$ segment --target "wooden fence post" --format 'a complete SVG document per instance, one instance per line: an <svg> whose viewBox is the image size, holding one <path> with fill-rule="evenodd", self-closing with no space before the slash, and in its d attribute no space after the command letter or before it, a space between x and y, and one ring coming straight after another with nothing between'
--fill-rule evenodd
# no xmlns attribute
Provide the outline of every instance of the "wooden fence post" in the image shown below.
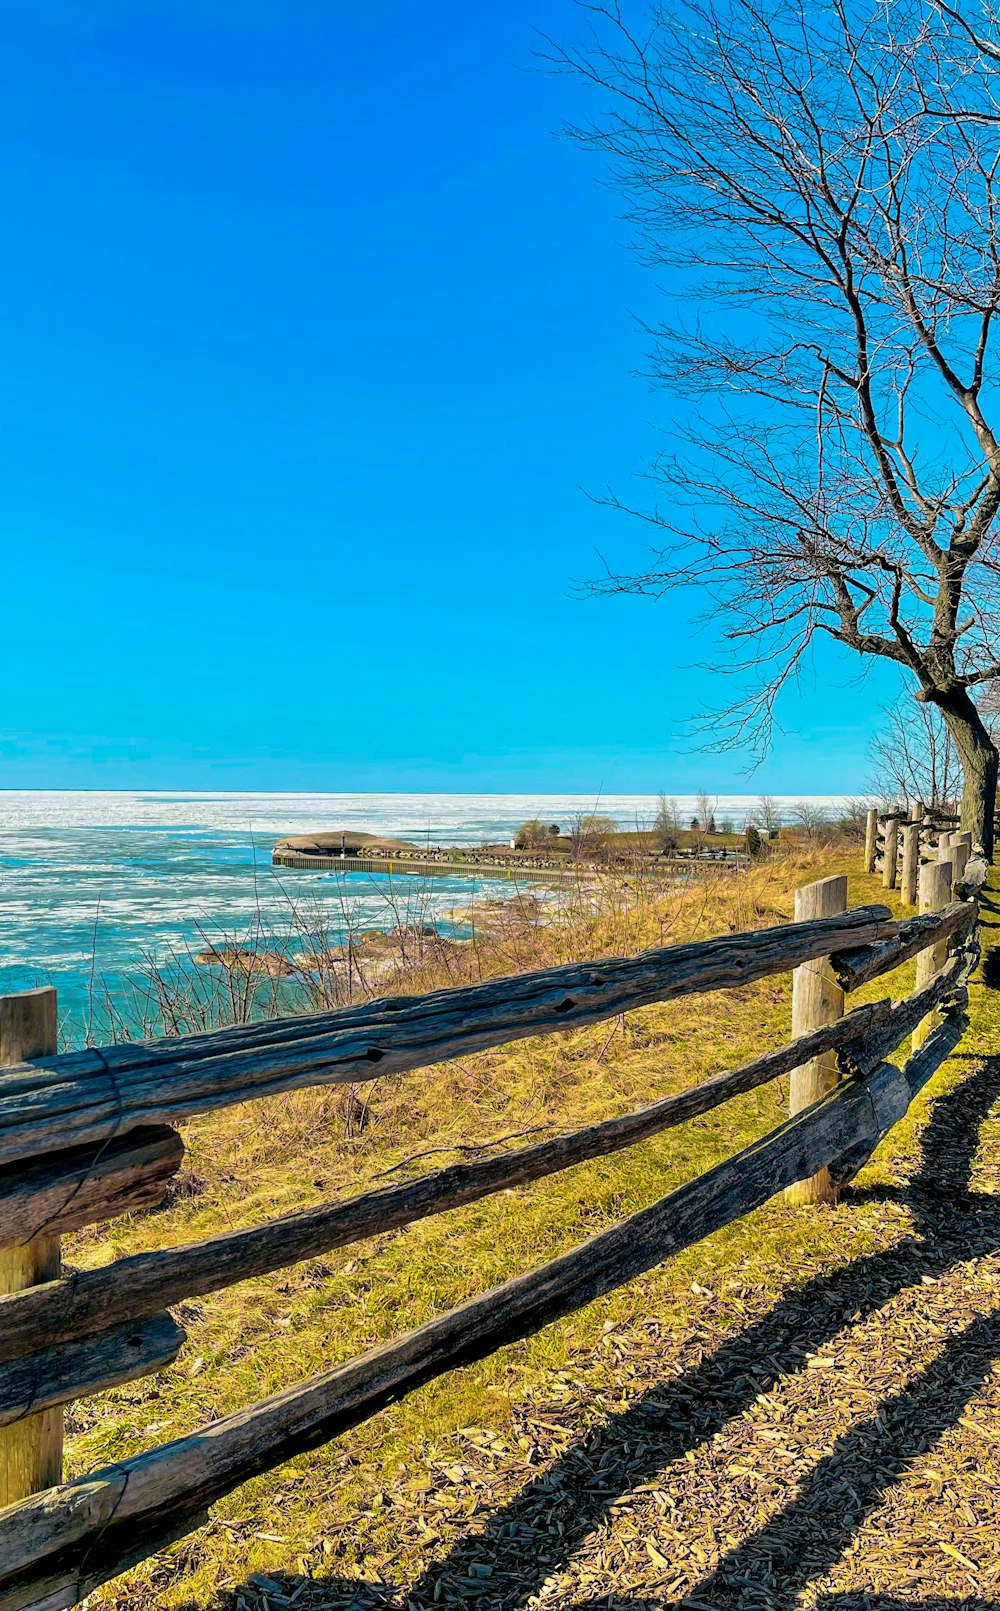
<svg viewBox="0 0 1000 1611"><path fill-rule="evenodd" d="M970 831L952 833L951 837L950 856L953 863L953 886L964 880L966 868L972 849L972 835Z"/></svg>
<svg viewBox="0 0 1000 1611"><path fill-rule="evenodd" d="M792 1035L796 1038L843 1017L844 993L838 984L828 959L821 958L798 966L793 973L792 1006ZM825 1096L840 1082L836 1053L816 1057L790 1075L790 1113L794 1114ZM843 875L824 878L795 891L794 918L796 922L839 914L847 909L847 878ZM836 1201L839 1192L831 1183L828 1170L824 1168L815 1175L786 1188L785 1196L788 1202L798 1204Z"/></svg>
<svg viewBox="0 0 1000 1611"><path fill-rule="evenodd" d="M865 870L868 874L875 872L878 840L878 809L873 807L868 810L866 824L865 857Z"/></svg>
<svg viewBox="0 0 1000 1611"><path fill-rule="evenodd" d="M0 1429L0 1509L62 1481L63 1412L58 1407ZM0 1066L15 1064L26 1058L53 1053L57 1050L57 990L48 987L0 998ZM43 1234L21 1245L0 1248L0 1294L5 1295L60 1277L60 1236Z"/></svg>
<svg viewBox="0 0 1000 1611"><path fill-rule="evenodd" d="M897 884L897 858L899 821L894 815L886 822L883 846L883 873L882 878L883 886L888 889L894 889Z"/></svg>
<svg viewBox="0 0 1000 1611"><path fill-rule="evenodd" d="M920 911L924 913L938 910L949 904L952 897L953 865L950 859L925 864L920 871ZM921 952L916 959L916 989L918 990L946 965L949 951L949 941L945 939ZM931 1012L915 1029L912 1036L912 1046L915 1051L927 1038L940 1020L935 1012Z"/></svg>
<svg viewBox="0 0 1000 1611"><path fill-rule="evenodd" d="M903 903L913 906L917 905L919 858L919 843L920 829L918 821L903 826L902 833L901 893Z"/></svg>

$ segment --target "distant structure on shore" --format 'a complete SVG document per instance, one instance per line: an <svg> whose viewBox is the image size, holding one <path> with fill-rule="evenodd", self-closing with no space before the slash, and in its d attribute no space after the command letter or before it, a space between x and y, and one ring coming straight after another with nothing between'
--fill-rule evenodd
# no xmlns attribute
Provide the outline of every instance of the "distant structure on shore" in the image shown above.
<svg viewBox="0 0 1000 1611"><path fill-rule="evenodd" d="M278 841L272 852L273 866L327 871L410 874L429 872L444 874L486 872L504 878L523 876L543 881L577 881L583 876L616 868L664 874L674 864L743 867L750 855L759 851L761 837L754 833L755 846L748 845L746 835L679 830L666 845L658 835L645 832L619 833L612 824L609 832L574 839L550 828L538 842L523 843L520 833L515 841L471 846L423 846L397 838L344 829L289 836Z"/></svg>
<svg viewBox="0 0 1000 1611"><path fill-rule="evenodd" d="M421 848L414 843L399 839L371 834L352 829L325 831L313 834L289 836L279 841L274 848L274 856L281 854L324 857L388 855L395 853L420 854Z"/></svg>

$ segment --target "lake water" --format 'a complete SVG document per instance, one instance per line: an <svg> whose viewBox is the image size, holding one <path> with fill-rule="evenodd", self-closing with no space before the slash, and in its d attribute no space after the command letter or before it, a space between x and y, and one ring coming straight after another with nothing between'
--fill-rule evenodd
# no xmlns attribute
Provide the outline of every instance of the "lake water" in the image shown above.
<svg viewBox="0 0 1000 1611"><path fill-rule="evenodd" d="M95 989L126 1001L131 980L149 964L159 967L225 939L255 942L313 929L335 939L361 927L391 928L400 921L447 922L446 913L474 898L512 892L507 881L442 877L423 879L271 869L270 854L275 840L287 834L350 827L394 835L428 845L509 839L522 821L536 816L567 828L576 814L598 810L628 828L650 824L658 804L653 796L340 794L264 794L149 792L0 791L0 994L48 982L58 986L64 1037L75 1042L84 1034ZM715 816L741 826L754 796L719 796ZM694 797L678 796L682 822L695 811ZM778 801L787 813L793 801Z"/></svg>

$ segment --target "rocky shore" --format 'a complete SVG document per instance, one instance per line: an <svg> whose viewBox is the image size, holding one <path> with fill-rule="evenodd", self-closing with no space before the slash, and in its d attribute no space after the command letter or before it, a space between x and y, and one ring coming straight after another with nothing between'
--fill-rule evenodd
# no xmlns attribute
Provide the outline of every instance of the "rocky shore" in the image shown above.
<svg viewBox="0 0 1000 1611"><path fill-rule="evenodd" d="M449 927L471 931L466 934L445 934L433 923L398 924L388 929L369 928L350 935L344 943L334 946L305 947L287 954L274 949L224 945L209 947L196 954L195 961L199 966L218 969L231 974L310 983L357 979L382 984L417 963L457 953L474 942L475 935L497 937L546 922L559 901L521 894L511 899L489 899L450 910L445 920Z"/></svg>

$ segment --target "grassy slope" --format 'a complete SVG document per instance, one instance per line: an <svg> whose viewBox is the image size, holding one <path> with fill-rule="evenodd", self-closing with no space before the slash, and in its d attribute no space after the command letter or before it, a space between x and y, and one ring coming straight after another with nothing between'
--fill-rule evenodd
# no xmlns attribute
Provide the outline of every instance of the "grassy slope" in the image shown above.
<svg viewBox="0 0 1000 1611"><path fill-rule="evenodd" d="M442 1546L465 1532L482 1499L458 1487L450 1500L445 1473L468 1435L509 1452L509 1468L493 1499L515 1487L543 1441L569 1429L526 1430L525 1409L554 1396L609 1335L655 1316L664 1335L690 1337L698 1322L699 1286L752 1293L757 1307L804 1282L813 1271L873 1251L896 1233L882 1209L863 1204L844 1211L792 1210L779 1203L728 1229L645 1278L520 1345L428 1387L328 1448L255 1481L216 1508L214 1525L98 1594L97 1604L207 1605L253 1572L300 1571L409 1583ZM179 1434L338 1361L570 1246L744 1146L781 1120L786 1092L782 1081L635 1150L182 1307L190 1340L176 1364L161 1375L80 1403L71 1414L68 1468L74 1475ZM664 1095L788 1037L790 980L783 976L741 989L646 1009L620 1021L497 1050L381 1085L372 1093L369 1122L358 1137L344 1138L344 1092L312 1092L223 1114L189 1126L187 1177L195 1191L159 1213L126 1219L71 1239L66 1258L77 1267L245 1224L355 1190L418 1152L547 1127L563 1128ZM514 933L474 960L479 968L500 973L577 955L600 955L787 919L794 886L834 870L851 873L850 903L884 898L877 881L856 874L857 851L784 858L737 880L670 897L611 891L597 915L579 913L564 926ZM889 1182L919 1123L920 1104L864 1177ZM905 992L913 969L904 969L861 995ZM730 1326L738 1329L749 1310L734 1298ZM430 967L414 988L441 981ZM410 1169L448 1161L447 1151Z"/></svg>

